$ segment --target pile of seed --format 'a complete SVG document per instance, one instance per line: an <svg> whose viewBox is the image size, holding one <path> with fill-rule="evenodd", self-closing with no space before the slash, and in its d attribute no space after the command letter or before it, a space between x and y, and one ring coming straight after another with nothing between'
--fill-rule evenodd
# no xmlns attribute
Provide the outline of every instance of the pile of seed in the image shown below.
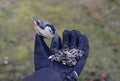
<svg viewBox="0 0 120 81"><path fill-rule="evenodd" d="M78 49L64 49L59 51L53 55L49 56L49 60L50 58L53 62L54 61L64 64L63 65L73 66L76 65L76 64L80 58L81 56L82 58L83 53L84 52Z"/></svg>

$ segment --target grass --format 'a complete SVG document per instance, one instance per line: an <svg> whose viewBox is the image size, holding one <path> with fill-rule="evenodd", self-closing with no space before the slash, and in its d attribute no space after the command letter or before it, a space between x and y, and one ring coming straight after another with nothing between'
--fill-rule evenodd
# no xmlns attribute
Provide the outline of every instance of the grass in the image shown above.
<svg viewBox="0 0 120 81"><path fill-rule="evenodd" d="M34 24L31 19L31 17L35 17L53 24L56 28L59 35L62 36L62 32L66 29L76 29L81 31L81 33L85 34L88 36L90 44L90 53L86 64L79 78L79 81L84 81L82 80L90 81L88 80L95 81L96 79L100 79L100 81L102 81L103 77L99 76L103 73L104 73L108 76L103 80L106 81L119 81L120 70L120 64L119 59L120 55L119 47L120 49L120 23L119 6L117 6L115 2L110 2L106 0L104 1L100 1L98 0L90 2L88 0L84 1L74 0L67 1L59 0L58 1L54 0L50 1L44 0L33 0L35 1L29 0L1 0L0 3L0 73L0 81L20 81L26 76L34 72L33 58L34 38L35 32L33 28ZM84 4L85 4L94 11L92 15L88 15L87 12L86 8L84 8ZM101 23L95 24L95 17L99 15L102 21ZM110 7L115 7L115 9L114 10L109 10L109 8ZM51 39L45 41L50 45ZM106 12L106 11L110 11L109 12L105 17L103 17ZM101 11L98 10L97 6L101 6ZM6 61L6 56L8 62L7 64L3 63Z"/></svg>

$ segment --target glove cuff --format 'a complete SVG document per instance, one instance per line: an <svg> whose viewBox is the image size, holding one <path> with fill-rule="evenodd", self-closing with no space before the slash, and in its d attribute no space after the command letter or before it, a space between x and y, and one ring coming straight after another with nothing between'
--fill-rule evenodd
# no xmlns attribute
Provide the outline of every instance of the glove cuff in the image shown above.
<svg viewBox="0 0 120 81"><path fill-rule="evenodd" d="M66 76L67 80L68 81L77 81L78 77L78 75L76 71L73 71Z"/></svg>

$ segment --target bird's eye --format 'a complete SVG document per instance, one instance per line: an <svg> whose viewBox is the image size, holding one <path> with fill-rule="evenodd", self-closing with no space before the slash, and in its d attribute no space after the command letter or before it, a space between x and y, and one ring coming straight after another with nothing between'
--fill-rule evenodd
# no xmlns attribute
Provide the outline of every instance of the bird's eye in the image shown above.
<svg viewBox="0 0 120 81"><path fill-rule="evenodd" d="M52 33L53 33L51 29L48 30Z"/></svg>

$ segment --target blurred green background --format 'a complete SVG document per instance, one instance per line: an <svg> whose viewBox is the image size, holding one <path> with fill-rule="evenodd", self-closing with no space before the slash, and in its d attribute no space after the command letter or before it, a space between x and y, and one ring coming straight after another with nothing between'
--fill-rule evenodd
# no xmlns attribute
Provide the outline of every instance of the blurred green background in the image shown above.
<svg viewBox="0 0 120 81"><path fill-rule="evenodd" d="M35 17L47 22L54 24L57 30L57 33L61 36L63 31L66 29L76 29L81 31L81 33L85 34L88 36L90 44L90 52L89 57L85 66L79 78L79 81L119 81L120 79L120 46L120 1L118 0L0 0L0 81L20 81L26 76L33 73L34 72L33 57L34 39L35 31L33 27L34 27L34 23L32 22L31 17ZM47 42L49 46L50 44L50 39L47 39Z"/></svg>

